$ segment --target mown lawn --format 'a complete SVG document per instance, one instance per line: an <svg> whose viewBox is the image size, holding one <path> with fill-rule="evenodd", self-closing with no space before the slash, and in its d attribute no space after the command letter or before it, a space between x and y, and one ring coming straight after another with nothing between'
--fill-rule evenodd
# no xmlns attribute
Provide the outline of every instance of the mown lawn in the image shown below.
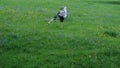
<svg viewBox="0 0 120 68"><path fill-rule="evenodd" d="M119 63L120 55L120 5L120 1L110 0L56 0L5 0L0 0L0 68L120 68L120 61ZM61 24L58 20L53 22L49 25L47 25L47 23L54 15L59 9L59 8L63 6L66 5L68 9L68 16L63 24L63 26L61 29Z"/></svg>

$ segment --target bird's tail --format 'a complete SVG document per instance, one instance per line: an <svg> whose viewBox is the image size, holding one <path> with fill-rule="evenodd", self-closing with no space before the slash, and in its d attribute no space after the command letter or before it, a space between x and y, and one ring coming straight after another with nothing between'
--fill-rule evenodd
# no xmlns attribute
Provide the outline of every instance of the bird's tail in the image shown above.
<svg viewBox="0 0 120 68"><path fill-rule="evenodd" d="M50 24L54 19L53 18L47 23Z"/></svg>

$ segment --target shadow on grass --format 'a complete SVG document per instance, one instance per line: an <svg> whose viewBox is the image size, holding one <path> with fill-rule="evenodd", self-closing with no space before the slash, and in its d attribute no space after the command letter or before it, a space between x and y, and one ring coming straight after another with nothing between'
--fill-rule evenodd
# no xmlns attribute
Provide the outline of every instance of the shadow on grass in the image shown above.
<svg viewBox="0 0 120 68"><path fill-rule="evenodd" d="M120 5L120 1L87 1L89 2L100 3L107 4Z"/></svg>
<svg viewBox="0 0 120 68"><path fill-rule="evenodd" d="M110 4L119 5L120 5L120 1L98 1L98 3Z"/></svg>

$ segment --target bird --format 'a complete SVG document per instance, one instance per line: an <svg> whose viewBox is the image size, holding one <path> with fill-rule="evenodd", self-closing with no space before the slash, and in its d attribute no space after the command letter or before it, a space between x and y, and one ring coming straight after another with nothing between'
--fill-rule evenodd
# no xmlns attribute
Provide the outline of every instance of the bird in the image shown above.
<svg viewBox="0 0 120 68"><path fill-rule="evenodd" d="M61 8L60 9L56 14L48 23L49 24L53 21L57 19L58 17L60 21L62 24L67 16L67 7L65 6Z"/></svg>

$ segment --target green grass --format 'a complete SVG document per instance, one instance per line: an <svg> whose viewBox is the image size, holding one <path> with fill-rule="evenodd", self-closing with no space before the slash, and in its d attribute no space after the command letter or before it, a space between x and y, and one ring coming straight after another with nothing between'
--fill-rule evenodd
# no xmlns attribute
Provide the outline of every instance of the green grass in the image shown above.
<svg viewBox="0 0 120 68"><path fill-rule="evenodd" d="M120 58L120 11L119 13L120 7L120 1L110 0L101 0L103 1L95 0L63 0L28 0L30 1L24 0L0 0L0 68L120 68L120 64L119 60ZM47 25L47 23L59 9L61 7L65 5L68 7L68 16L63 24L63 28L61 28L61 24L60 24L59 20L53 22L49 25Z"/></svg>

